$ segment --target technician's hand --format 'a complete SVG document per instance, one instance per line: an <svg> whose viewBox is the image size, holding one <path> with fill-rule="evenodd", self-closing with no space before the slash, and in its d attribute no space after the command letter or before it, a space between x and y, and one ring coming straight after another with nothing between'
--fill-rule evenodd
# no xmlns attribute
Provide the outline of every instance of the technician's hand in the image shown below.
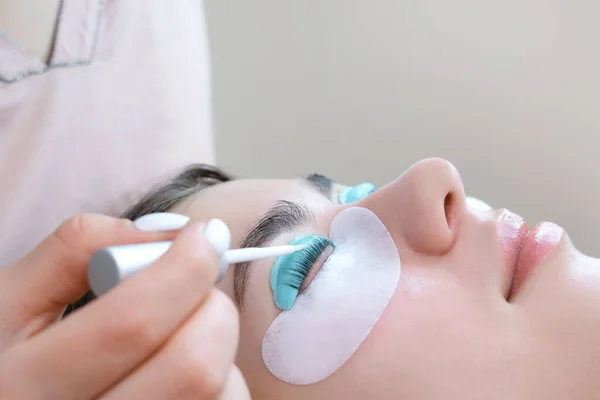
<svg viewBox="0 0 600 400"><path fill-rule="evenodd" d="M135 228L131 222L98 215L85 215L68 220L34 250L12 266L0 271L0 399L200 399L250 399L243 377L233 364L238 342L238 315L235 307L223 293L213 288L218 272L218 256L204 235L202 225L190 223L180 232L160 232L160 224L154 227L155 232L145 232ZM124 282L102 297L57 323L66 305L77 300L88 290L87 265L93 252L105 246L174 239L174 244L160 260Z"/></svg>

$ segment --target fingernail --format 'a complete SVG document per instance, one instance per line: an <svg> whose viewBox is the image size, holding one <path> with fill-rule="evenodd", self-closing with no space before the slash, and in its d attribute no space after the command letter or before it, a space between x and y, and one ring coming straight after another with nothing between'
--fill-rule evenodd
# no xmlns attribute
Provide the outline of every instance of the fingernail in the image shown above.
<svg viewBox="0 0 600 400"><path fill-rule="evenodd" d="M231 240L230 230L225 222L219 219L212 219L207 224L204 230L205 235L208 241L214 246L220 256L229 249ZM219 273L216 282L220 282L228 270L229 264L222 256L221 259L221 263L219 267Z"/></svg>
<svg viewBox="0 0 600 400"><path fill-rule="evenodd" d="M133 223L138 230L150 232L151 231L169 231L181 229L189 222L190 218L186 216L178 214L164 212L166 213L158 213L148 214L136 219Z"/></svg>
<svg viewBox="0 0 600 400"><path fill-rule="evenodd" d="M222 220L218 219L211 219L207 224L204 230L207 239L215 248L219 254L223 254L225 251L229 250L231 239L231 235L228 227Z"/></svg>

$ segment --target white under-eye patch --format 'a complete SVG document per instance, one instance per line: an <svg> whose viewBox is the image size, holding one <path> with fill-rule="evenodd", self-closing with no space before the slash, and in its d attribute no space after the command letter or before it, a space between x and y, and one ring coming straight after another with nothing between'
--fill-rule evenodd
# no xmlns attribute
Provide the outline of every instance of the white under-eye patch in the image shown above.
<svg viewBox="0 0 600 400"><path fill-rule="evenodd" d="M307 289L299 295L293 308L278 315L268 329L263 340L262 353L265 364L272 374L284 381L292 384L305 385L319 382L332 374L346 362L365 340L380 317L394 294L400 276L401 264L397 248L391 236L383 224L373 212L364 208L353 207L340 212L331 223L329 235L337 247Z"/></svg>

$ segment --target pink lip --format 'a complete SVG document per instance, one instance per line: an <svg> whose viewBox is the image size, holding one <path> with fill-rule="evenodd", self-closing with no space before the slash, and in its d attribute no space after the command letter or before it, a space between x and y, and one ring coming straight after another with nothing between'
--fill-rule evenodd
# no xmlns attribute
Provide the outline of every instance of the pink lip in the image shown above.
<svg viewBox="0 0 600 400"><path fill-rule="evenodd" d="M514 271L511 291L511 295L517 293L541 262L543 260L558 249L564 234L564 229L554 223L548 222L542 222L533 227L523 240Z"/></svg>
<svg viewBox="0 0 600 400"><path fill-rule="evenodd" d="M507 210L501 210L497 228L498 236L505 255L505 264L503 292L508 299L518 291L539 264L559 246L564 230L557 225L549 222L542 222L530 230L523 218Z"/></svg>

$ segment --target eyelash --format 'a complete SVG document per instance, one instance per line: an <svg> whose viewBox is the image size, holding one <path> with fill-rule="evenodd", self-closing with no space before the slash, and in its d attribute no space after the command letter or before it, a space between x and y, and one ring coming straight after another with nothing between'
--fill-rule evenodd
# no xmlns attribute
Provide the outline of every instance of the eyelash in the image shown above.
<svg viewBox="0 0 600 400"><path fill-rule="evenodd" d="M300 289L304 280L318 259L323 253L332 243L331 239L318 235L311 235L312 239L311 243L304 249L298 252L298 256L301 257L296 263L294 258L293 261L295 262L292 269L298 278L296 281L291 280L288 284L296 289Z"/></svg>
<svg viewBox="0 0 600 400"><path fill-rule="evenodd" d="M294 304L299 291L304 281L318 259L325 251L328 247L334 247L334 243L329 238L315 234L294 239L290 245L306 244L305 248L295 253L285 256L279 257L274 264L271 273L271 285L276 305L283 310L289 310Z"/></svg>

